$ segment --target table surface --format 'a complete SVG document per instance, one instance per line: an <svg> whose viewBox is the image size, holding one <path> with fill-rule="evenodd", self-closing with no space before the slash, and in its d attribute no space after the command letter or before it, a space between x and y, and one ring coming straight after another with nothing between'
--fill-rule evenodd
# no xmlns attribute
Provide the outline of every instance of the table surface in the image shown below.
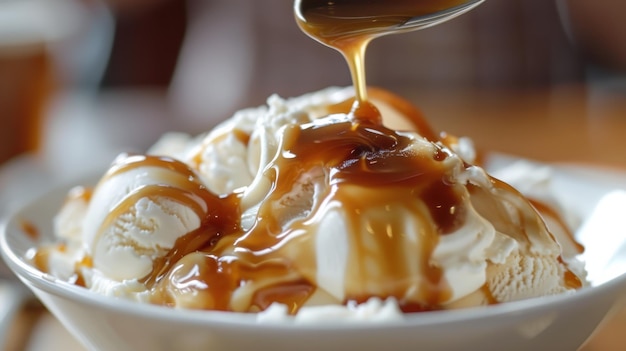
<svg viewBox="0 0 626 351"><path fill-rule="evenodd" d="M626 168L626 79L622 85L610 84L567 85L523 91L468 91L447 93L439 91L411 92L407 96L418 105L436 128L458 136L470 136L479 148L507 153L540 161L583 163L603 167Z"/></svg>
<svg viewBox="0 0 626 351"><path fill-rule="evenodd" d="M572 163L626 171L626 80L611 81L588 84L574 84L522 91L486 91L482 90L461 92L417 91L409 93L408 98L416 103L436 128L454 135L470 137L479 149L501 152L549 163ZM579 351L590 351L622 350L626 344L626 307L608 318Z"/></svg>
<svg viewBox="0 0 626 351"><path fill-rule="evenodd" d="M471 137L479 149L499 152L550 163L568 163L589 165L626 171L626 84L575 84L521 91L489 91L485 90L467 91L408 91L402 94L421 109L436 129L460 136ZM4 345L5 350L42 350L44 345L58 345L67 350L81 350L81 348L46 310L38 304L30 304L18 315L9 338ZM620 345L626 345L626 308L609 317L581 349L585 351L600 351L620 349Z"/></svg>

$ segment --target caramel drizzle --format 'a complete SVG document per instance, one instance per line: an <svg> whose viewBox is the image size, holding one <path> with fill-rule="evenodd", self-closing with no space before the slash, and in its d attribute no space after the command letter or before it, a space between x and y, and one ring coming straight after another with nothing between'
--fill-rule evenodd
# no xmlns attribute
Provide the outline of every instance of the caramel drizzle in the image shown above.
<svg viewBox="0 0 626 351"><path fill-rule="evenodd" d="M411 208L410 204L421 199L426 202L435 225L427 230L419 265L427 279L420 283L426 301L434 305L448 297L447 283L443 282L440 268L432 266L429 260L440 235L453 231L462 223L461 219L464 214L457 188L449 183L441 163L449 156L440 149L435 148L430 156L411 152L410 145L414 142L411 137L388 129L378 124L348 119L338 123L315 123L302 127L294 126L285 133L284 143L276 159L265 171L274 184L259 210L256 224L248 232L237 226L239 196L234 195L224 198L217 198L206 194L199 196L207 202L207 207L217 211L216 215L206 216L200 228L180 238L166 256L155 263L153 273L141 280L157 292L155 300L171 301L174 286L190 285L188 280L184 285L180 279L182 266L177 262L192 252L203 253L206 264L215 268L198 268L199 263L195 263L195 270L205 272L192 278L203 283L192 285L209 287L213 304L208 308L228 310L233 307L227 304L235 289L247 284L258 285L276 275L286 277L256 292L250 303L260 309L268 305L267 297L278 296L295 311L316 288L316 258L312 251L312 238L325 211L334 206L343 206L350 229L350 246L355 248L349 260L348 273L363 277L363 281L371 280L360 262L368 257L368 249L362 246L360 235L367 232L361 214L371 207L380 208L396 203L399 208ZM401 253L404 231L404 217L390 213L389 218L381 222L368 221L382 256L376 258L376 263L388 278L391 287L384 297L393 296L401 300L409 284L414 284L410 269L403 269L406 258ZM275 206L289 193L305 172L315 168L323 168L328 190L318 208L313 208L310 216L286 226L274 213ZM187 168L175 166L163 160L147 158L131 165L116 167L112 174L143 164L158 165L179 171L194 178ZM377 189L362 198L354 194L354 186L362 189ZM160 187L142 187L142 196L153 196L150 192ZM220 291L210 288L217 281L228 282L219 285L226 291ZM177 272L175 285L171 283L172 272ZM418 208L413 208L414 216L422 215ZM302 275L293 277L294 266ZM363 296L347 296L347 299L359 299ZM132 202L139 197L132 195ZM360 290L360 286L348 290ZM412 194L407 200L406 194Z"/></svg>

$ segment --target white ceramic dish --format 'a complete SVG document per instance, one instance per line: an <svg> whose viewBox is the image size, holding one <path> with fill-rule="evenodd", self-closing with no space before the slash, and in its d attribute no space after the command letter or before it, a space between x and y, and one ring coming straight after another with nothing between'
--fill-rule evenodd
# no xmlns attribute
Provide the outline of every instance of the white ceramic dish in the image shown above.
<svg viewBox="0 0 626 351"><path fill-rule="evenodd" d="M367 322L354 324L338 321L323 322L318 325L299 325L288 322L258 323L253 315L218 312L175 310L99 296L79 287L67 284L37 270L24 258L27 250L37 244L22 230L22 221L28 221L40 229L40 240L51 240L51 221L68 188L60 188L19 209L4 220L0 229L0 248L7 264L74 336L91 350L345 350L354 349L362 351L387 349L398 350L529 350L533 349L576 350L591 334L608 313L626 301L626 222L618 212L626 210L626 174L601 172L593 169L572 167L555 167L552 191L587 221L576 234L587 249L583 258L587 261L591 286L570 295L540 298L480 308L441 312L431 312L405 316L406 321L381 324ZM511 159L497 158L490 164L492 169L510 163Z"/></svg>

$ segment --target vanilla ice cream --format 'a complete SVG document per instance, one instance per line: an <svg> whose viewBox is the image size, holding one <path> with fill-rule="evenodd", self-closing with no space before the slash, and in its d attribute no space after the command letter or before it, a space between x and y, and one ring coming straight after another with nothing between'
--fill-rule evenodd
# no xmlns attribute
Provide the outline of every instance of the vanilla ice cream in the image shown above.
<svg viewBox="0 0 626 351"><path fill-rule="evenodd" d="M373 90L371 95L382 118L382 124L355 119L351 111L353 91L349 88L331 88L295 98L269 97L267 106L240 111L210 132L195 138L169 134L145 155L121 155L92 191L70 196L58 215L55 230L62 244L43 247L38 250L39 266L63 279L75 281L96 292L175 307L246 312L263 312L261 320L287 314L313 316L325 311L334 316L349 310L361 315L397 316L407 312L476 306L573 291L582 285L583 276L568 264L582 249L574 244L565 256L554 234L537 207L513 187L487 174L475 161L475 152L468 139L439 136L430 129L416 108L388 92Z"/></svg>

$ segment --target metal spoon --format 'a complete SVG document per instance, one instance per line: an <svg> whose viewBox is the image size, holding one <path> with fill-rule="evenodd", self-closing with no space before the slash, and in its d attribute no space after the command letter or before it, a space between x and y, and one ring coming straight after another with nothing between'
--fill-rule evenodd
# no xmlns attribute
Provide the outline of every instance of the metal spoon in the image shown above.
<svg viewBox="0 0 626 351"><path fill-rule="evenodd" d="M357 102L366 102L366 91L364 61L365 52L369 42L373 39L384 35L418 30L441 23L467 12L485 1L483 0L333 0L294 0L294 12L297 23L304 33L319 42L340 52L346 59L349 66L356 92Z"/></svg>
<svg viewBox="0 0 626 351"><path fill-rule="evenodd" d="M369 0L365 1L349 0L295 0L294 5L295 16L298 24L305 33L324 44L336 48L353 42L355 38L360 42L364 39L369 40L383 35L418 30L444 22L467 12L481 4L485 0Z"/></svg>
<svg viewBox="0 0 626 351"><path fill-rule="evenodd" d="M476 7L486 0L468 0L468 1L460 5L440 11L441 12L432 13L427 15L414 17L402 25L396 28L396 31L409 31L421 29L442 23L469 11Z"/></svg>

